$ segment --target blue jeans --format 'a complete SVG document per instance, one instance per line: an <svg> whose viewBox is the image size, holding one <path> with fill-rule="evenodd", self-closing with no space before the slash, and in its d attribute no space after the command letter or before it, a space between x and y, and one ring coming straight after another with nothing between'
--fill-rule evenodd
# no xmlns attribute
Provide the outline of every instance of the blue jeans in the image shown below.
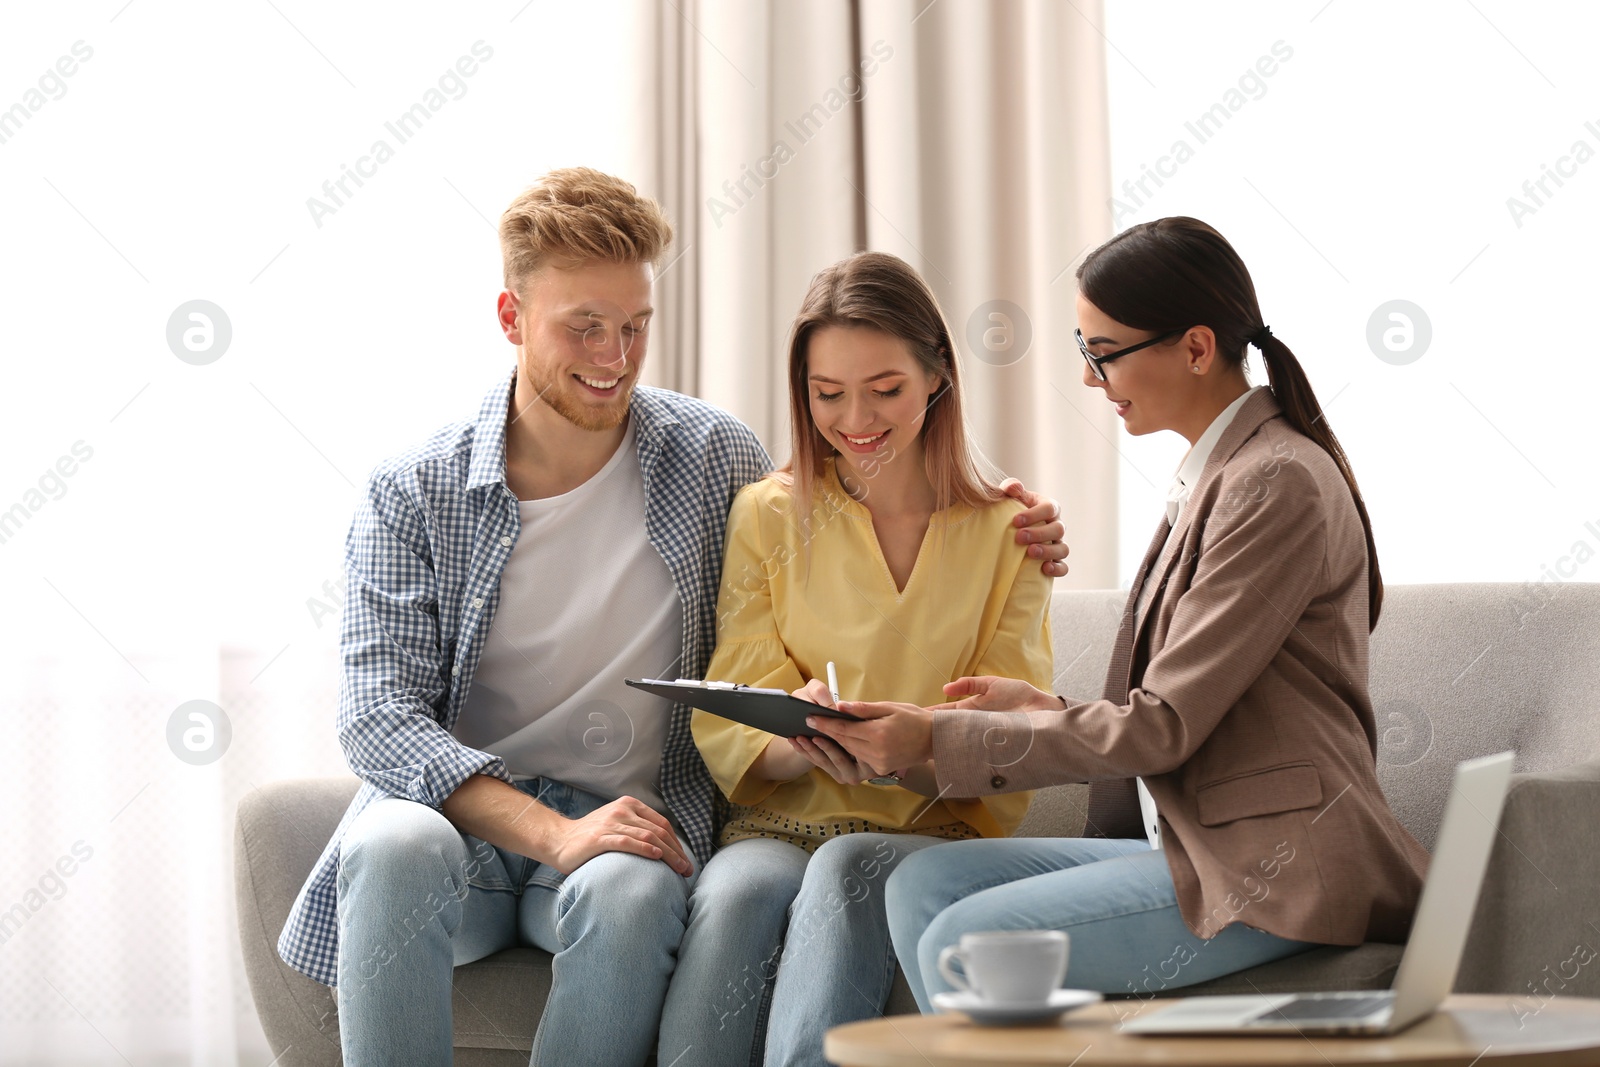
<svg viewBox="0 0 1600 1067"><path fill-rule="evenodd" d="M830 1027L880 1015L891 992L896 967L883 897L890 872L914 852L945 842L941 838L860 832L828 840L811 856L797 846L773 839L746 839L721 848L705 866L690 897L689 922L662 1016L659 1064L704 1067L823 1065L823 1033Z"/></svg>
<svg viewBox="0 0 1600 1067"><path fill-rule="evenodd" d="M939 952L968 932L1031 929L1061 929L1070 935L1067 987L1149 997L1164 989L1177 988L1299 953L1315 945L1281 938L1234 922L1209 940L1198 939L1182 921L1165 856L1142 840L1040 838L961 841L911 857L888 880L887 905L894 946L921 1009L931 1011L931 995L951 989L936 969ZM1240 914L1240 922L1249 922L1248 903Z"/></svg>
<svg viewBox="0 0 1600 1067"><path fill-rule="evenodd" d="M687 917L687 901L691 883L662 862L615 851L595 857L570 875L459 832L440 811L393 796L374 802L353 821L342 840L338 872L339 974L337 1000L344 1061L348 1066L451 1063L453 968L517 945L534 945L554 954L553 983L533 1044L531 1064L641 1065L654 1048L660 1012ZM567 817L579 817L607 801L558 782L532 778L516 786Z"/></svg>

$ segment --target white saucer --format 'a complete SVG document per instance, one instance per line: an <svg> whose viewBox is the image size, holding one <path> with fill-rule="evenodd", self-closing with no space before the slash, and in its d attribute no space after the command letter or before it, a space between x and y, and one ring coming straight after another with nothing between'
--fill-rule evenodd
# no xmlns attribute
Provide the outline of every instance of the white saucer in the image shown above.
<svg viewBox="0 0 1600 1067"><path fill-rule="evenodd" d="M987 1001L970 992L965 991L938 993L931 997L935 1008L942 1012L958 1011L966 1013L976 1024L996 1026L1015 1026L1052 1020L1068 1010L1102 1000L1102 994L1096 991L1067 989L1058 989L1052 993L1045 1005L1002 1005Z"/></svg>

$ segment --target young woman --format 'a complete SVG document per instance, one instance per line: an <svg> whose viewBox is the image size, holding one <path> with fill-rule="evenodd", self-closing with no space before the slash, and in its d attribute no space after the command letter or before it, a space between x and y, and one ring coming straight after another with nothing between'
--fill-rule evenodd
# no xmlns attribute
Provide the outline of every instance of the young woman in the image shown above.
<svg viewBox="0 0 1600 1067"><path fill-rule="evenodd" d="M957 702L927 709L909 705L840 703L869 722L820 726L860 760L886 767L934 760L939 785L955 794L984 796L1066 782L1093 781L1086 838L964 842L907 860L890 880L888 904L895 946L923 1010L946 987L935 966L939 951L968 931L1043 928L1066 930L1072 938L1067 986L1146 995L1222 975L1321 945L1405 939L1428 856L1393 816L1376 779L1374 716L1367 690L1368 636L1380 613L1382 587L1370 523L1350 467L1292 351L1265 326L1248 270L1223 236L1194 218L1168 218L1130 228L1094 251L1079 270L1079 334L1085 384L1103 391L1132 435L1175 430L1192 444L1128 599L1101 700L1071 700L1003 676L962 678L946 689ZM988 757L984 731L990 720L972 709L1015 711L1013 733L1027 736L1026 754L1001 768ZM1243 365L1248 343L1261 349L1272 387L1251 389Z"/></svg>
<svg viewBox="0 0 1600 1067"><path fill-rule="evenodd" d="M792 330L789 369L794 447L788 466L739 493L728 521L716 650L706 677L786 690L827 705L826 664L835 661L840 692L862 699L912 692L931 702L962 674L1007 674L1048 686L1052 666L1048 621L1049 581L1011 537L1019 507L992 484L965 432L958 366L949 330L930 290L910 266L891 255L861 252L816 275ZM762 1062L761 1019L771 1001L764 1051L766 1064L823 1064L822 1036L827 1027L880 1014L896 971L882 899L889 874L907 855L952 839L1005 836L1017 828L1029 801L1024 792L970 799L974 793L939 789L929 760L893 769L859 763L829 739L784 739L697 711L692 730L707 765L732 807L718 851L700 874L663 1019L662 1052L693 1043L695 1064Z"/></svg>

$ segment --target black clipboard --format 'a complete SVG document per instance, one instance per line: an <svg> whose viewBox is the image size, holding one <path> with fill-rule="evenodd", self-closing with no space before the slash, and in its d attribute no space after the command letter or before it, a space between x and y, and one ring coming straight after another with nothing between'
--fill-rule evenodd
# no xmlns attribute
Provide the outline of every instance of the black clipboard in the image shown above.
<svg viewBox="0 0 1600 1067"><path fill-rule="evenodd" d="M826 736L804 723L808 714L855 721L856 717L793 697L784 690L756 688L731 683L682 680L671 682L655 679L625 679L625 684L681 704L685 704L778 736Z"/></svg>

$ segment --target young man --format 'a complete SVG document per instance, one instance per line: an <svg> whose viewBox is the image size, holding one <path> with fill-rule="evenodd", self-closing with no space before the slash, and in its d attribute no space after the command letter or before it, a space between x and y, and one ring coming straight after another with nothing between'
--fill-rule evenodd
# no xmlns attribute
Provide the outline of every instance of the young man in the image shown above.
<svg viewBox="0 0 1600 1067"><path fill-rule="evenodd" d="M452 968L521 943L554 953L554 980L533 1046L533 1064L640 1064L651 1053L696 870L712 852L714 789L689 732L689 711L622 685L623 677L700 677L711 654L726 514L737 491L767 472L771 462L755 435L734 417L689 396L637 385L647 349L654 271L672 237L660 207L623 181L584 168L552 171L510 205L500 224L505 279L498 320L517 353L516 369L488 393L475 419L454 424L374 470L347 540L338 739L362 786L298 897L277 947L294 969L337 989L341 1040L346 1065L450 1062ZM1050 574L1066 573L1056 506L1016 487L1035 525L1016 533Z"/></svg>

